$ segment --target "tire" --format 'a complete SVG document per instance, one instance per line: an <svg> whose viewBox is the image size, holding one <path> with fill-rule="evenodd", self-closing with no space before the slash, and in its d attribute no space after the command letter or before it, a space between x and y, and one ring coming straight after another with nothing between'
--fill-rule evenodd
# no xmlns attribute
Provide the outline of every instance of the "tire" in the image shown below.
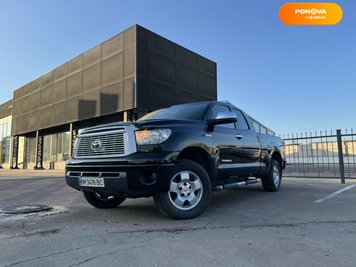
<svg viewBox="0 0 356 267"><path fill-rule="evenodd" d="M108 208L112 208L116 207L122 203L127 198L115 196L107 196L109 197L99 195L98 193L90 192L85 192L84 190L83 194L88 203L97 208L104 209Z"/></svg>
<svg viewBox="0 0 356 267"><path fill-rule="evenodd" d="M270 169L267 175L261 179L262 181L263 188L265 191L272 192L276 192L280 189L282 176L281 166L280 165L276 160L272 159L271 160L271 164Z"/></svg>
<svg viewBox="0 0 356 267"><path fill-rule="evenodd" d="M207 207L210 201L212 193L212 188L209 176L204 168L196 162L189 160L179 160L175 166L170 179L170 188L168 192L160 193L154 195L154 201L161 213L174 219L190 219L199 216Z"/></svg>

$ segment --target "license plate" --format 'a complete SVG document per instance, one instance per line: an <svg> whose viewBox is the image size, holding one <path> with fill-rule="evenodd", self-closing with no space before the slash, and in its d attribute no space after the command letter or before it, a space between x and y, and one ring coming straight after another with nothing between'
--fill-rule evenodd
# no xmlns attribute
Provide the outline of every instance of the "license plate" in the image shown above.
<svg viewBox="0 0 356 267"><path fill-rule="evenodd" d="M79 186L88 187L105 187L104 180L104 178L97 178L83 177L79 177L78 180Z"/></svg>

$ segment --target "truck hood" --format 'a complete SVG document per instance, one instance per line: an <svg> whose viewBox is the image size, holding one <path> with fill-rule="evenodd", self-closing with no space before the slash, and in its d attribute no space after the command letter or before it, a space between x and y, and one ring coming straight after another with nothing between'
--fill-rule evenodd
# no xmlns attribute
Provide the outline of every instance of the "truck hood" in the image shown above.
<svg viewBox="0 0 356 267"><path fill-rule="evenodd" d="M149 120L133 122L132 125L133 125L137 128L142 128L159 127L167 125L193 125L199 123L201 123L200 122L188 120L171 120L163 119L161 120Z"/></svg>
<svg viewBox="0 0 356 267"><path fill-rule="evenodd" d="M121 122L108 124L104 125L96 126L89 128L85 129L82 133L82 134L89 133L105 131L114 130L123 126L132 126L137 129L145 129L168 126L167 127L174 125L174 126L181 125L194 125L202 123L200 121L180 120L171 120L163 119L161 120L150 120L131 122Z"/></svg>

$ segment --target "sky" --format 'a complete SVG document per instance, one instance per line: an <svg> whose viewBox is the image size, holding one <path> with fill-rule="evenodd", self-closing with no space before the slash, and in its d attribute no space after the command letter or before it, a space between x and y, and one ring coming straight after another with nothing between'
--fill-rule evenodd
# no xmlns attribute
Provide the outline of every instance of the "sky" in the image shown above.
<svg viewBox="0 0 356 267"><path fill-rule="evenodd" d="M14 90L29 82L133 25L138 24L216 62L218 74L218 100L228 100L279 134L297 133L323 130L350 129L356 126L356 1L334 1L343 8L343 20L336 26L286 26L279 20L278 11L286 1L272 0L213 0L149 0L0 0L0 104L11 99Z"/></svg>

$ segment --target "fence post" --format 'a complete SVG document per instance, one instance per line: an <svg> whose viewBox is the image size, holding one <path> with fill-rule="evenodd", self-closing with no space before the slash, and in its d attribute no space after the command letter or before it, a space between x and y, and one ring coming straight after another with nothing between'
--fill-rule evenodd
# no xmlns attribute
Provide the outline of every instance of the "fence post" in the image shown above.
<svg viewBox="0 0 356 267"><path fill-rule="evenodd" d="M341 129L337 129L337 140L338 148L339 166L341 179L341 183L344 184L345 184L345 175L344 162L343 151L342 144Z"/></svg>

